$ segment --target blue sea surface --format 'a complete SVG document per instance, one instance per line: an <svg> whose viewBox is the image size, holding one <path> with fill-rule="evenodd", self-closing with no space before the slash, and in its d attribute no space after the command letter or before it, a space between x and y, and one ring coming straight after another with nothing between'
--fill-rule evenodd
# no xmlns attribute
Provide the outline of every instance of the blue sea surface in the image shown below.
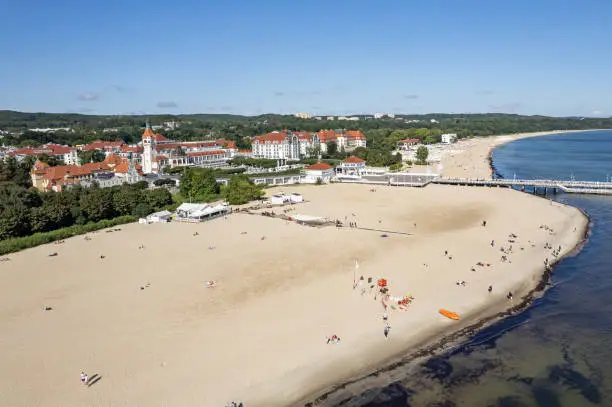
<svg viewBox="0 0 612 407"><path fill-rule="evenodd" d="M521 314L507 318L477 333L464 344L447 353L416 366L398 367L382 387L366 389L344 401L343 406L444 406L555 407L612 406L612 238L612 196L599 196L560 194L550 198L582 209L589 215L592 225L589 239L579 254L565 259L555 267L552 277L552 285L544 295ZM612 130L552 135L518 140L501 146L493 152L493 161L498 173L505 178L540 179L567 179L605 181L612 175ZM378 397L369 397L374 391Z"/></svg>

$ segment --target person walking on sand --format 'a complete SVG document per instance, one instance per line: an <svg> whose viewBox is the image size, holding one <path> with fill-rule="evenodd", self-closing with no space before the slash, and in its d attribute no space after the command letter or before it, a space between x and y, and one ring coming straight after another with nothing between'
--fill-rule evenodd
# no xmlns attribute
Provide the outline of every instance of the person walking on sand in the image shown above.
<svg viewBox="0 0 612 407"><path fill-rule="evenodd" d="M81 372L81 381L84 385L88 385L88 381L89 381L88 375L83 372Z"/></svg>
<svg viewBox="0 0 612 407"><path fill-rule="evenodd" d="M488 290L489 293L491 293L493 288L492 285L489 285Z"/></svg>
<svg viewBox="0 0 612 407"><path fill-rule="evenodd" d="M388 338L389 332L391 328L389 324L387 323L384 329L384 334L385 338Z"/></svg>

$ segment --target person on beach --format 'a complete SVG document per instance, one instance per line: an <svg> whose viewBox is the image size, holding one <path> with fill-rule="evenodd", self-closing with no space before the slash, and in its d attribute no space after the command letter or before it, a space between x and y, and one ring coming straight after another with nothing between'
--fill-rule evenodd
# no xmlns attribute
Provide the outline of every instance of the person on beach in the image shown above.
<svg viewBox="0 0 612 407"><path fill-rule="evenodd" d="M389 332L391 328L389 324L387 323L384 329L384 334L385 338L388 338Z"/></svg>
<svg viewBox="0 0 612 407"><path fill-rule="evenodd" d="M483 220L482 225L484 227L486 227L487 221L485 220Z"/></svg>
<svg viewBox="0 0 612 407"><path fill-rule="evenodd" d="M509 292L507 295L507 299L510 300L514 299L513 298L513 296L512 292Z"/></svg>
<svg viewBox="0 0 612 407"><path fill-rule="evenodd" d="M488 290L489 294L492 293L492 289L493 289L492 285L489 285Z"/></svg>
<svg viewBox="0 0 612 407"><path fill-rule="evenodd" d="M81 372L81 381L84 385L88 385L88 381L89 381L88 375L83 372Z"/></svg>

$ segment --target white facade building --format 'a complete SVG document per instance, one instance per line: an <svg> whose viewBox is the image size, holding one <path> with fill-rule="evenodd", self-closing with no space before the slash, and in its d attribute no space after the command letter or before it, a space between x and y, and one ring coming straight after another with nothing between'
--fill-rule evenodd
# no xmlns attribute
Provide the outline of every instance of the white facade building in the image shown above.
<svg viewBox="0 0 612 407"><path fill-rule="evenodd" d="M366 162L363 160L355 156L350 156L343 161L337 168L336 166L336 172L339 174L353 176L361 176L366 166Z"/></svg>
<svg viewBox="0 0 612 407"><path fill-rule="evenodd" d="M310 155L310 151L319 146L318 135L304 132L273 132L262 136L255 136L252 142L252 156L255 158L260 158L284 160L297 160Z"/></svg>
<svg viewBox="0 0 612 407"><path fill-rule="evenodd" d="M193 166L213 168L225 166L230 159L236 154L237 150L234 142L222 139L206 141L184 142L175 142L166 138L159 134L154 133L148 124L142 136L142 143L143 147L142 156L142 170L144 174L155 173L160 173L164 167Z"/></svg>
<svg viewBox="0 0 612 407"><path fill-rule="evenodd" d="M448 133L450 134L442 134L441 137L441 142L445 144L451 144L457 141L457 136L456 134L452 134Z"/></svg>
<svg viewBox="0 0 612 407"><path fill-rule="evenodd" d="M328 143L335 142L338 150L350 150L359 147L366 147L367 143L366 138L361 131L357 130L356 131L346 130L322 130L317 133L321 151L326 153L328 150Z"/></svg>
<svg viewBox="0 0 612 407"><path fill-rule="evenodd" d="M309 183L316 183L319 179L324 183L329 183L334 176L335 172L333 167L325 163L320 162L309 166L305 167L304 171L305 177L305 181Z"/></svg>

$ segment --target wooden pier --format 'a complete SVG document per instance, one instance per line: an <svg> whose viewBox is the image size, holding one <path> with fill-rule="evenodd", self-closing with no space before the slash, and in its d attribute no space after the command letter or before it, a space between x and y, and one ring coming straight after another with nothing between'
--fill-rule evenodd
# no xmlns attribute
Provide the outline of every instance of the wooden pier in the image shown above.
<svg viewBox="0 0 612 407"><path fill-rule="evenodd" d="M431 181L431 183L450 185L478 186L489 187L510 187L519 188L524 191L530 188L535 194L540 190L545 194L551 191L556 194L558 192L584 194L612 195L612 182L583 181L567 180L558 180L536 179L531 180L513 179L469 179L447 178L438 178Z"/></svg>

